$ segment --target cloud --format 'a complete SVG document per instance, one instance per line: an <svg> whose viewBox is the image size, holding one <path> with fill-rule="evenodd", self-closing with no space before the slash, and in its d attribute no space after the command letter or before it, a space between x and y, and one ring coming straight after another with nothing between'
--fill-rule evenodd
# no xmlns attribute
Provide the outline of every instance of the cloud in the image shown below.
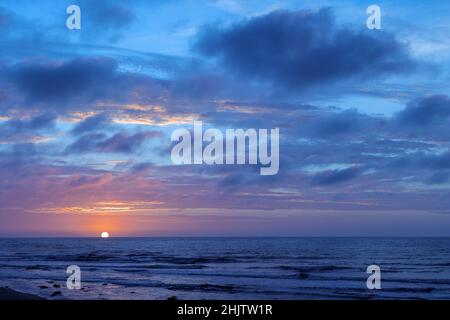
<svg viewBox="0 0 450 320"><path fill-rule="evenodd" d="M23 31L24 27L28 27L28 22L23 21L20 16L9 8L0 7L0 32L1 40L3 41L11 39L11 36L19 31L19 33ZM37 37L37 32L35 34Z"/></svg>
<svg viewBox="0 0 450 320"><path fill-rule="evenodd" d="M402 111L397 114L397 119L401 124L419 126L425 126L438 123L450 119L450 98L446 95L433 95L431 96L423 97L410 102Z"/></svg>
<svg viewBox="0 0 450 320"><path fill-rule="evenodd" d="M60 112L65 109L73 109L80 110L95 107L96 103L102 102L107 103L140 103L149 99L158 99L165 90L162 82L142 74L118 71L118 63L114 59L103 57L80 57L68 61L34 60L22 62L9 66L3 65L3 81L13 89L8 98L11 105L24 105L29 108L40 106Z"/></svg>
<svg viewBox="0 0 450 320"><path fill-rule="evenodd" d="M154 164L147 162L143 162L145 163L139 163L132 166L131 171L132 174L141 174L154 167Z"/></svg>
<svg viewBox="0 0 450 320"><path fill-rule="evenodd" d="M441 154L435 155L426 155L420 158L419 157L422 167L428 167L432 169L438 170L445 169L450 169L450 152L446 152Z"/></svg>
<svg viewBox="0 0 450 320"><path fill-rule="evenodd" d="M88 134L84 135L71 144L66 148L65 153L69 154L74 153L83 153L95 151L97 143L98 143L106 138L106 135L102 133L90 133L92 134Z"/></svg>
<svg viewBox="0 0 450 320"><path fill-rule="evenodd" d="M360 167L354 166L356 167L351 167L346 169L338 170L328 170L317 174L313 177L312 182L313 185L330 185L342 183L354 179L360 175L362 171Z"/></svg>
<svg viewBox="0 0 450 320"><path fill-rule="evenodd" d="M93 131L100 129L104 129L105 124L109 123L110 118L108 114L104 113L100 113L100 114L92 116L83 121L76 125L72 131L72 133L78 135Z"/></svg>
<svg viewBox="0 0 450 320"><path fill-rule="evenodd" d="M97 150L103 152L129 153L132 152L144 143L149 138L161 137L160 133L156 131L147 131L145 132L141 132L131 135L121 132L116 134L110 138L104 141L97 144Z"/></svg>
<svg viewBox="0 0 450 320"><path fill-rule="evenodd" d="M161 133L157 131L147 131L143 132L140 132L130 135L128 133L122 132L117 133L112 136L107 138L105 134L101 133L94 133L83 135L67 147L65 151L66 154L77 153L98 152L103 153L123 153L127 154L135 151L147 140L153 138L162 137Z"/></svg>
<svg viewBox="0 0 450 320"><path fill-rule="evenodd" d="M42 129L49 129L55 125L56 116L51 113L45 113L40 115L33 118L27 120L13 119L6 121L1 127L4 134L3 130L16 133L17 132L30 131L34 131Z"/></svg>
<svg viewBox="0 0 450 320"><path fill-rule="evenodd" d="M94 19L95 23L98 27L118 29L126 27L130 25L134 21L136 17L134 13L130 8L131 7L126 7L116 3L109 3L108 5L99 7L93 14Z"/></svg>
<svg viewBox="0 0 450 320"><path fill-rule="evenodd" d="M29 100L38 102L43 101L59 101L86 94L88 90L93 90L96 85L103 84L107 81L111 81L115 70L117 66L114 60L103 58L79 58L65 63L44 62L30 63L21 63L13 67L11 76L16 86L26 94Z"/></svg>
<svg viewBox="0 0 450 320"><path fill-rule="evenodd" d="M67 183L70 187L84 187L88 186L90 187L102 185L111 181L112 179L112 174L108 173L107 173L96 176L89 176L85 175L81 176L77 175L72 176Z"/></svg>
<svg viewBox="0 0 450 320"><path fill-rule="evenodd" d="M0 8L0 31L9 26L12 22L14 18L14 15L10 12L2 8Z"/></svg>
<svg viewBox="0 0 450 320"><path fill-rule="evenodd" d="M403 169L430 170L441 170L450 169L450 152L448 151L442 153L434 154L427 153L421 150L416 152L394 158L389 164L388 167L392 168Z"/></svg>
<svg viewBox="0 0 450 320"><path fill-rule="evenodd" d="M81 0L74 3L80 6L82 14L82 37L89 39L105 39L111 42L115 42L124 36L122 32L131 26L136 21L137 17L133 6L121 4L115 1L107 0L100 0L92 1Z"/></svg>
<svg viewBox="0 0 450 320"><path fill-rule="evenodd" d="M386 125L386 119L381 118L360 113L356 110L353 109L343 110L344 111L326 113L318 117L305 127L304 133L310 136L321 138L327 138L331 139L335 138L339 138L345 135L356 138L360 134L366 135Z"/></svg>
<svg viewBox="0 0 450 320"><path fill-rule="evenodd" d="M434 185L445 184L450 181L450 173L448 172L438 172L434 173L425 179L425 183L430 185Z"/></svg>
<svg viewBox="0 0 450 320"><path fill-rule="evenodd" d="M380 140L389 141L390 145L401 143L393 140L397 138L403 138L401 144L405 147L407 143L416 145L415 148L423 148L427 145L420 144L419 141L425 142L428 140L446 141L450 133L450 98L446 95L433 95L419 98L408 102L402 110L390 117L385 116L361 113L355 109L320 109L312 110L303 120L299 125L295 134L303 137L327 139L335 139L347 138L355 140L366 137L378 137L378 142L372 141L372 145L375 149L374 143L379 144ZM384 149L388 149L389 145L384 145Z"/></svg>
<svg viewBox="0 0 450 320"><path fill-rule="evenodd" d="M300 89L314 85L352 79L374 79L383 76L411 71L416 64L409 55L407 47L398 41L393 35L383 32L355 31L335 25L334 18L331 9L322 9L317 12L296 11L277 11L241 22L224 29L216 25L205 27L194 44L193 50L206 57L214 58L228 70L236 74L261 81L268 81L274 84L280 83L291 89Z"/></svg>
<svg viewBox="0 0 450 320"><path fill-rule="evenodd" d="M252 17L228 27L212 26L195 36L197 57L183 51L185 41L169 44L164 37L168 30L148 44L126 40L117 48L108 43L129 35L133 41L142 35L133 23L149 17L149 7L155 16L174 9L173 3L158 13L153 5L158 2L167 4L167 0L114 2L89 0L82 3L82 30L69 32L64 26L66 2L59 5L59 15L44 21L28 20L34 13L10 2L14 12L0 11L0 36L2 44L0 63L0 200L5 222L17 216L11 208L46 213L37 218L48 217L51 212L66 213L100 211L102 207L127 207L142 210L144 206L132 204L153 200L161 203L158 208L176 208L182 214L190 211L208 216L218 208L226 208L220 215L243 215L245 209L265 210L261 217L278 216L287 208L293 217L303 210L322 209L365 212L379 208L393 212L397 210L445 210L450 204L447 187L450 171L448 97L442 95L422 97L407 104L404 110L392 118L366 114L350 107L376 111L375 101L385 104L383 110L408 97L438 89L420 73L413 77L385 81L384 77L410 71L416 66L406 47L390 33L366 30L363 18L359 31L335 22L332 11L302 12L279 11ZM170 160L169 138L159 140L159 133L148 131L156 127L166 134L179 125L191 128L190 121L198 118L217 128L280 128L280 173L271 177L260 177L259 166L172 166ZM164 51L172 49L189 57L175 57L148 53L146 49ZM44 143L24 143L51 131L55 133ZM206 20L195 17L184 24L196 26ZM163 29L171 28L169 19L162 19ZM311 86L320 90L310 92L301 90ZM335 102L342 105L330 108L324 107ZM221 12L219 17L237 19ZM366 100L367 93L378 98ZM66 122L82 118L81 123ZM320 100L322 105L308 105Z"/></svg>
<svg viewBox="0 0 450 320"><path fill-rule="evenodd" d="M54 130L56 122L56 116L52 113L44 113L42 114L30 119L11 119L7 121L0 125L0 142L14 143L15 142L29 142L33 141L37 138L40 138L39 134L41 133L48 132Z"/></svg>

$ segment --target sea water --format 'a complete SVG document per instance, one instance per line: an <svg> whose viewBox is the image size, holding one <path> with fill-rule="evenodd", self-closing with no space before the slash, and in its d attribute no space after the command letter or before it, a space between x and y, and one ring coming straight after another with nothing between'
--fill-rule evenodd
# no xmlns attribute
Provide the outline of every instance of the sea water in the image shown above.
<svg viewBox="0 0 450 320"><path fill-rule="evenodd" d="M180 299L388 299L392 298L409 299L450 299L450 238L113 238L105 239L83 238L62 238L42 239L0 239L0 286L38 295L52 299L166 299L173 297ZM81 270L81 290L69 290L66 286L67 275L66 270L69 265L78 265ZM381 290L369 290L365 283L369 276L366 272L368 265L378 265L381 270Z"/></svg>

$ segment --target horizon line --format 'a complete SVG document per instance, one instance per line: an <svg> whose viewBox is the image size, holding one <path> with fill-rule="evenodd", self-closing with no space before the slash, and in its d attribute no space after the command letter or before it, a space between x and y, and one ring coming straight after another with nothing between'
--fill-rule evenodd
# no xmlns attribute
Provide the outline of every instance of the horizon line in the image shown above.
<svg viewBox="0 0 450 320"><path fill-rule="evenodd" d="M431 236L431 235L420 236L416 235L412 236L405 235L399 236L390 236L386 235L372 236L341 236L337 235L323 236L265 236L223 236L207 236L209 235L201 236L202 235L195 236L191 235L179 236L181 235L173 236L164 235L160 236L111 236L108 238L102 238L99 236L0 236L0 240L11 239L81 239L79 238L88 239L101 239L108 242L108 239L116 239L145 238L237 238L235 239L244 238L282 238L286 239L291 238L355 238L392 238L396 239L407 238L415 238L419 239L430 238L450 238L450 236L438 235Z"/></svg>

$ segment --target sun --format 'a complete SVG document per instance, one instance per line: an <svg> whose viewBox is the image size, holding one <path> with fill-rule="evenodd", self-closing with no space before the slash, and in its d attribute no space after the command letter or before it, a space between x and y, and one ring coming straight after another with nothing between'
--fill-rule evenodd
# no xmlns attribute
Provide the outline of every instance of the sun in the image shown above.
<svg viewBox="0 0 450 320"><path fill-rule="evenodd" d="M109 233L107 232L102 232L101 234L101 238L109 238Z"/></svg>

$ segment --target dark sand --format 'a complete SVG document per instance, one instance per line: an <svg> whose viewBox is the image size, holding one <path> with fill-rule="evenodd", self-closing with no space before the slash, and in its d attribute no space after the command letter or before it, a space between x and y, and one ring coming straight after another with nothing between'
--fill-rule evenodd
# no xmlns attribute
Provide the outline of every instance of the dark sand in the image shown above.
<svg viewBox="0 0 450 320"><path fill-rule="evenodd" d="M0 288L0 300L44 300L44 299L40 297L35 295L18 292L8 288Z"/></svg>

